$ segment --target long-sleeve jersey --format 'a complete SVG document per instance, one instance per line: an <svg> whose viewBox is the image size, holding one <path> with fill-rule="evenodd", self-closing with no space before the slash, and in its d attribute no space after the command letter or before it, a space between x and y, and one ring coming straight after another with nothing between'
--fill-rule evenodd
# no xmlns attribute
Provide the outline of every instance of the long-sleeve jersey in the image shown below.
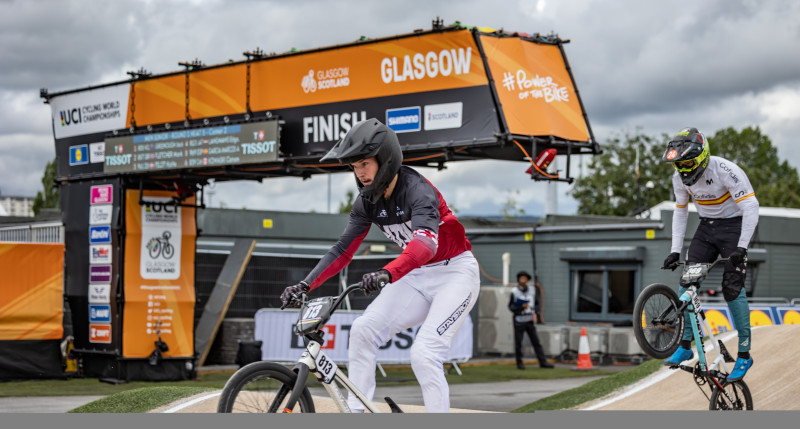
<svg viewBox="0 0 800 429"><path fill-rule="evenodd" d="M385 235L403 249L398 257L383 267L390 273L392 281L396 281L415 268L449 259L471 249L471 244L466 237L464 228L449 208L440 193L426 178L410 167L402 166L394 189L388 199L382 198L374 205L359 196L351 211L348 224L335 245L328 251L304 280L313 289L348 265L374 222Z"/></svg>
<svg viewBox="0 0 800 429"><path fill-rule="evenodd" d="M514 323L525 323L533 321L532 314L539 314L541 310L541 303L539 295L536 292L536 287L529 284L527 288L523 291L518 284L511 292L508 307L513 314ZM522 308L525 303L529 304L527 308Z"/></svg>
<svg viewBox="0 0 800 429"><path fill-rule="evenodd" d="M673 216L671 252L680 253L683 245L688 216L688 207L689 197L693 199L699 216L705 218L723 218L742 217L742 228L737 246L747 248L757 225L759 204L752 186L747 176L741 168L731 161L715 156L710 156L709 163L705 171L698 181L693 186L687 186L683 184L677 171L672 177L673 187L676 198L676 208Z"/></svg>

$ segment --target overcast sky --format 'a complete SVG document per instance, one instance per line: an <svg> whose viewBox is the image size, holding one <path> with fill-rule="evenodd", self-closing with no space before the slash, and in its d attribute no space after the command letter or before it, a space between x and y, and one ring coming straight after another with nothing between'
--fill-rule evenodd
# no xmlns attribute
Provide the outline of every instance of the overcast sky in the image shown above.
<svg viewBox="0 0 800 429"><path fill-rule="evenodd" d="M569 41L566 52L595 136L601 144L612 134L641 131L651 135L669 134L691 125L710 135L721 128L759 126L778 148L778 155L800 169L800 151L796 142L800 132L800 2L791 0L761 1L736 0L647 2L639 0L463 0L453 1L405 0L396 2L343 0L295 1L220 0L166 1L30 1L0 0L0 195L34 196L40 189L44 165L55 157L50 110L39 97L39 87L55 92L128 79L126 72L143 68L157 74L180 70L178 63L197 58L210 65L244 58L240 53L259 47L268 52L315 48L354 41L361 36L380 37L408 33L417 28L429 29L433 18L440 16L447 25L457 20L465 24L532 33L556 33ZM524 174L527 164L496 161L451 162L445 171L422 170L461 215L497 215L510 195L528 215L544 215L547 184L532 181ZM319 175L306 181L296 178L217 184L211 205L237 208L324 212L328 210L328 177ZM335 210L348 189L356 188L350 174L338 174L331 177L331 207ZM575 214L577 203L566 195L570 185L558 184L557 213ZM589 160L578 156L573 169Z"/></svg>

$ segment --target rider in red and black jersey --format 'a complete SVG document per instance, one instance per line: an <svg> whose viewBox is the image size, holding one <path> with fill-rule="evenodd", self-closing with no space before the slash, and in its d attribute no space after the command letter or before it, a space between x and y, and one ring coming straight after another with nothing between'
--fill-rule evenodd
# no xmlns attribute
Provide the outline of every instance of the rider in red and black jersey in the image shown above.
<svg viewBox="0 0 800 429"><path fill-rule="evenodd" d="M367 292L381 292L360 317L355 320L350 331L349 356L350 379L371 400L374 394L377 349L397 333L421 323L421 327L411 348L411 366L422 388L424 403L428 412L449 412L449 389L442 368L454 337L477 299L479 287L479 269L463 227L449 208L441 194L427 179L410 167L401 166L403 155L395 132L374 118L356 124L331 150L321 161L334 159L353 168L360 194L351 211L349 222L339 239L302 282L287 288L281 296L284 306L292 304L298 293L316 288L347 265L362 242L372 224L377 225L388 238L403 248L402 254L379 270L363 275L362 286ZM363 411L363 405L352 396L348 404L354 412Z"/></svg>

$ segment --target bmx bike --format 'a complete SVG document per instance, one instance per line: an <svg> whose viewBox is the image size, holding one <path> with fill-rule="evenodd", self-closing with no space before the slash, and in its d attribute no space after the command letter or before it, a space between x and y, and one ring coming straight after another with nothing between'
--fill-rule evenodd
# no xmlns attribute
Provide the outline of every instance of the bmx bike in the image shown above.
<svg viewBox="0 0 800 429"><path fill-rule="evenodd" d="M307 386L309 377L312 373L325 389L340 412L347 413L351 412L343 390L354 394L367 410L374 413L381 412L343 373L335 362L320 349L324 342L322 328L347 295L361 288L361 283L349 285L339 296L321 297L309 300L305 293L300 294L301 308L299 319L295 327L297 333L305 338L306 346L297 363L290 369L279 363L266 361L254 362L239 369L227 382L219 399L217 413L290 413L294 412L315 413L314 403ZM401 409L387 396L386 401L393 413L402 413Z"/></svg>
<svg viewBox="0 0 800 429"><path fill-rule="evenodd" d="M671 286L656 283L648 286L640 293L635 304L633 326L636 339L643 351L653 358L662 359L669 357L677 350L684 330L685 322L691 325L698 361L693 365L679 364L670 368L683 370L692 374L697 385L709 401L709 410L753 410L753 401L750 391L744 380L727 381L729 373L725 364L735 362L722 341L716 339L706 318L697 291L711 269L718 264L726 262L728 258L722 258L710 263L679 263L684 266L681 278L681 285L688 288L680 297ZM709 362L712 352L717 356ZM709 395L703 385L709 389ZM703 329L707 337L703 336Z"/></svg>

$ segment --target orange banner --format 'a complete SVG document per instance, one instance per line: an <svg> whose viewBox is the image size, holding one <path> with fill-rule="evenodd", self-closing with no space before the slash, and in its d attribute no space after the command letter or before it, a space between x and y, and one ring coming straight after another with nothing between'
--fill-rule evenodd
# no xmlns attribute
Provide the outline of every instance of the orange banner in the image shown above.
<svg viewBox="0 0 800 429"><path fill-rule="evenodd" d="M486 85L488 81L481 57L470 31L462 30L416 36L264 60L251 63L250 80L251 110L259 111L321 104L411 93ZM189 84L189 112L192 118L217 116L246 112L247 70L245 63L191 72ZM138 126L159 123L181 121L185 118L185 74L178 74L135 82L133 87L127 125L131 124L131 108Z"/></svg>
<svg viewBox="0 0 800 429"><path fill-rule="evenodd" d="M0 285L0 340L61 340L63 336L63 290L64 244L0 243L0 271L2 278Z"/></svg>
<svg viewBox="0 0 800 429"><path fill-rule="evenodd" d="M169 350L163 353L163 357L190 357L194 355L194 308L195 302L194 279L194 263L196 230L195 209L169 204L175 193L166 191L144 191L144 205L139 205L139 190L127 190L126 195L126 230L124 284L125 298L123 316L122 355L129 358L146 358L152 353L159 338L168 345ZM194 197L184 200L185 204L194 204Z"/></svg>
<svg viewBox="0 0 800 429"><path fill-rule="evenodd" d="M560 50L557 45L539 44L515 38L501 38L481 35L481 43L486 54L496 89L510 132L516 134L539 136L554 136L569 140L582 141L589 141L588 129L577 95Z"/></svg>

